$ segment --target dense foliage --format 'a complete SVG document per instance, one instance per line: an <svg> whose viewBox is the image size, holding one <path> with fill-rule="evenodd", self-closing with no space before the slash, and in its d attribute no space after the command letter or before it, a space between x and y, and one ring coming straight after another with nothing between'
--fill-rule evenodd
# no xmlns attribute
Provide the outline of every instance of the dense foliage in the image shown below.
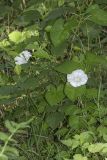
<svg viewBox="0 0 107 160"><path fill-rule="evenodd" d="M1 0L0 3L0 118L0 160L83 160L107 160L107 0ZM67 80L67 75L78 69L83 71L88 77L88 81L77 87L72 86ZM28 54L27 60L25 53ZM29 126L29 128L23 129Z"/></svg>

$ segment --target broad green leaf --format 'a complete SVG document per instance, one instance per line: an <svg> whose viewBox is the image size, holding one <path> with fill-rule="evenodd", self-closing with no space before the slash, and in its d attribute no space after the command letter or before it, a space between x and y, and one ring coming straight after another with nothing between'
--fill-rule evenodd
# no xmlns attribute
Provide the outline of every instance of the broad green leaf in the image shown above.
<svg viewBox="0 0 107 160"><path fill-rule="evenodd" d="M89 145L88 149L89 151L89 152L93 153L97 153L102 151L102 150L106 148L107 150L107 143L97 143Z"/></svg>
<svg viewBox="0 0 107 160"><path fill-rule="evenodd" d="M8 157L6 155L2 154L0 154L0 160L8 160Z"/></svg>
<svg viewBox="0 0 107 160"><path fill-rule="evenodd" d="M100 36L101 30L101 26L99 26L96 24L90 21L89 21L87 22L86 22L82 25L81 26L82 31L83 31L84 36L88 36L90 40L92 40L97 37Z"/></svg>
<svg viewBox="0 0 107 160"><path fill-rule="evenodd" d="M86 131L88 132L82 132L80 135L80 143L83 144L89 142L89 143L92 142L93 138L93 132Z"/></svg>
<svg viewBox="0 0 107 160"><path fill-rule="evenodd" d="M72 18L67 19L67 21L64 26L65 30L68 30L66 31L70 32L78 27L78 19L77 21L76 17L72 17Z"/></svg>
<svg viewBox="0 0 107 160"><path fill-rule="evenodd" d="M72 139L69 139L65 140L61 140L62 143L68 147L72 147Z"/></svg>
<svg viewBox="0 0 107 160"><path fill-rule="evenodd" d="M24 39L22 33L18 31L14 31L9 34L9 38L12 42L17 43L19 43L23 41Z"/></svg>
<svg viewBox="0 0 107 160"><path fill-rule="evenodd" d="M19 154L18 150L14 147L6 146L5 151L5 153L9 153L7 152L14 154L15 156L19 156Z"/></svg>
<svg viewBox="0 0 107 160"><path fill-rule="evenodd" d="M33 53L34 57L38 58L49 59L51 58L49 54L45 51L43 49L39 48L36 52Z"/></svg>
<svg viewBox="0 0 107 160"><path fill-rule="evenodd" d="M63 19L60 19L56 20L56 21L51 29L50 34L51 39L54 46L57 46L64 42L69 36L69 35L68 31L64 29L64 20Z"/></svg>
<svg viewBox="0 0 107 160"><path fill-rule="evenodd" d="M63 85L59 85L56 89L55 87L51 85L48 89L48 91L46 93L45 97L48 102L51 106L55 105L62 101L64 97L64 93L63 90L64 86Z"/></svg>
<svg viewBox="0 0 107 160"><path fill-rule="evenodd" d="M3 132L0 132L0 139L5 142L8 138L9 136L9 135Z"/></svg>
<svg viewBox="0 0 107 160"><path fill-rule="evenodd" d="M94 53L90 53L90 52L86 54L86 61L85 59L86 64L88 64L93 66L97 65L101 65L107 67L107 61L105 57L101 55L97 55Z"/></svg>
<svg viewBox="0 0 107 160"><path fill-rule="evenodd" d="M13 133L15 131L16 127L14 127L13 123L11 121L7 120L5 122L5 126L9 131L9 132Z"/></svg>
<svg viewBox="0 0 107 160"><path fill-rule="evenodd" d="M91 99L97 98L98 96L98 90L94 88L89 88L91 89L86 89L86 98Z"/></svg>
<svg viewBox="0 0 107 160"><path fill-rule="evenodd" d="M83 156L80 154L76 154L72 157L75 159L72 160L88 160L88 158L84 156Z"/></svg>
<svg viewBox="0 0 107 160"><path fill-rule="evenodd" d="M68 133L69 129L62 127L64 128L58 129L58 131L54 134L61 137L62 136L66 135Z"/></svg>
<svg viewBox="0 0 107 160"><path fill-rule="evenodd" d="M62 111L66 114L64 115L69 115L78 114L80 112L79 107L78 109L76 105L66 105L68 106L63 106L63 108L61 108L61 112Z"/></svg>
<svg viewBox="0 0 107 160"><path fill-rule="evenodd" d="M87 14L88 12L90 16L89 19L90 21L94 22L99 25L106 26L107 26L107 11L102 10L104 9L100 9L100 7L96 4L91 6L90 6L87 11Z"/></svg>
<svg viewBox="0 0 107 160"><path fill-rule="evenodd" d="M74 11L74 9L70 7L61 7L57 8L51 11L46 18L42 25L44 26L46 23L46 22L60 18L61 16L67 14L65 13L70 13Z"/></svg>
<svg viewBox="0 0 107 160"><path fill-rule="evenodd" d="M31 42L33 43L27 44L26 48L30 50L38 50L40 48L38 42Z"/></svg>
<svg viewBox="0 0 107 160"><path fill-rule="evenodd" d="M107 4L107 0L96 0L94 1L98 4Z"/></svg>
<svg viewBox="0 0 107 160"><path fill-rule="evenodd" d="M64 52L66 48L67 42L65 42L61 43L61 44L57 46L53 46L52 44L51 49L51 53L54 55L59 56L63 56L64 54Z"/></svg>
<svg viewBox="0 0 107 160"><path fill-rule="evenodd" d="M55 159L60 160L71 160L67 158L71 157L70 156L70 154L66 149L66 151L62 149L63 150L59 151L55 157Z"/></svg>
<svg viewBox="0 0 107 160"><path fill-rule="evenodd" d="M22 82L18 83L18 85L21 89L26 90L34 90L37 86L37 79L34 77L29 77L29 78L25 80Z"/></svg>
<svg viewBox="0 0 107 160"><path fill-rule="evenodd" d="M68 83L66 83L64 91L67 97L71 100L76 100L77 98L82 96L85 95L86 89L85 85L83 86L77 87L73 87Z"/></svg>
<svg viewBox="0 0 107 160"><path fill-rule="evenodd" d="M59 8L60 6L64 5L64 1L66 0L59 0L58 3Z"/></svg>
<svg viewBox="0 0 107 160"><path fill-rule="evenodd" d="M53 112L55 113L48 114L47 119L46 117L46 121L49 126L50 127L54 129L57 128L61 121L62 122L64 120L64 116L63 113L57 112Z"/></svg>
<svg viewBox="0 0 107 160"><path fill-rule="evenodd" d="M20 16L18 16L18 18L13 22L16 24L20 26L25 26L33 22L33 23L37 21L35 20L37 20L41 17L40 13L36 10L30 9L32 10L30 10L23 12L24 13Z"/></svg>
<svg viewBox="0 0 107 160"><path fill-rule="evenodd" d="M56 71L67 74L72 72L73 71L77 69L83 69L84 71L84 65L81 63L76 62L72 61L67 61L63 62L63 63L56 66L55 69Z"/></svg>
<svg viewBox="0 0 107 160"><path fill-rule="evenodd" d="M6 39L5 39L1 41L0 42L0 47L3 48L10 46L10 42Z"/></svg>
<svg viewBox="0 0 107 160"><path fill-rule="evenodd" d="M0 4L0 19L1 19L5 16L9 14L11 10L11 8L5 4Z"/></svg>
<svg viewBox="0 0 107 160"><path fill-rule="evenodd" d="M75 115L69 117L69 125L72 129L76 130L80 129L81 124L80 117L78 116L73 116Z"/></svg>

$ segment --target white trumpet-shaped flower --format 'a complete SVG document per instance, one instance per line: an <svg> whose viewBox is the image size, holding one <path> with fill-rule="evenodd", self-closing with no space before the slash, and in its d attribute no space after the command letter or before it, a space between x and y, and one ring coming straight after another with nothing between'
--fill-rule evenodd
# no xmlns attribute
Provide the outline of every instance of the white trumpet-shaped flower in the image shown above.
<svg viewBox="0 0 107 160"><path fill-rule="evenodd" d="M74 71L70 74L67 74L67 81L74 87L78 87L86 84L88 80L88 78L87 74L84 73L86 72L82 71L84 70L78 69Z"/></svg>
<svg viewBox="0 0 107 160"><path fill-rule="evenodd" d="M29 51L24 51L20 53L18 57L17 55L14 59L15 60L15 64L22 65L22 64L26 64L32 55L31 54Z"/></svg>

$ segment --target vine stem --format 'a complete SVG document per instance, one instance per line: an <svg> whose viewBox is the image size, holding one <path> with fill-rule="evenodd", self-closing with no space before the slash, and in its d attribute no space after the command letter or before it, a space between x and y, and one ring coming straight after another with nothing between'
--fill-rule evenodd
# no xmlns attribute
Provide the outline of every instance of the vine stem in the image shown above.
<svg viewBox="0 0 107 160"><path fill-rule="evenodd" d="M0 154L1 157L4 153L6 147L9 142L13 136L17 131L18 128L16 128L14 132L9 136L4 145Z"/></svg>
<svg viewBox="0 0 107 160"><path fill-rule="evenodd" d="M102 82L100 81L98 93L97 105L99 113L100 123L101 121L100 108L100 96L101 92Z"/></svg>

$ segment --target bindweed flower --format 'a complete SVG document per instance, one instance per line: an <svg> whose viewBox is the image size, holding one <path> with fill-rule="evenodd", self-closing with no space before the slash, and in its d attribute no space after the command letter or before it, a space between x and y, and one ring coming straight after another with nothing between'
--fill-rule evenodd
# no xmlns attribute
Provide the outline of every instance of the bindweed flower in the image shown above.
<svg viewBox="0 0 107 160"><path fill-rule="evenodd" d="M67 74L67 81L74 87L78 87L86 84L88 80L88 78L87 74L84 73L86 72L82 71L84 70L78 69L74 71L70 74Z"/></svg>
<svg viewBox="0 0 107 160"><path fill-rule="evenodd" d="M20 53L18 57L17 55L14 59L15 61L15 64L19 65L26 64L32 55L31 54L29 51L24 51Z"/></svg>

